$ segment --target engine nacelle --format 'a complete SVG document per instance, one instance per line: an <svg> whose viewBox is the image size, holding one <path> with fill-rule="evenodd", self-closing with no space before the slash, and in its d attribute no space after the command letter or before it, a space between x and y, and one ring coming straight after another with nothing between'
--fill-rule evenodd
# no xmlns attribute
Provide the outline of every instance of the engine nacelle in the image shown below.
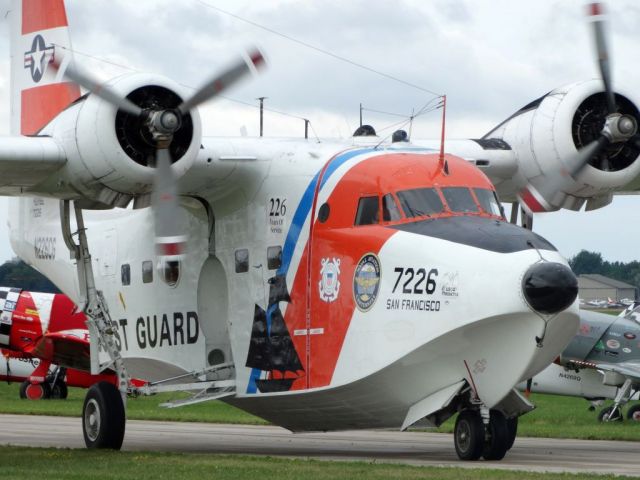
<svg viewBox="0 0 640 480"><path fill-rule="evenodd" d="M67 156L67 163L61 172L62 178L56 179L61 189L66 187L88 200L104 206L125 205L134 197L150 193L153 182L155 167L156 145L147 128L143 128L143 119L124 112L97 96L89 94L61 113L55 121L42 132L59 141ZM176 108L186 96L183 87L164 77L146 74L128 74L108 81L107 86L117 94L127 98L144 109L157 110ZM201 145L201 121L196 110L182 117L182 127L175 133L169 148L174 176L178 179L189 169L195 160Z"/></svg>
<svg viewBox="0 0 640 480"><path fill-rule="evenodd" d="M483 140L496 139L504 141L514 152L518 166L511 183L515 190L530 185L543 192L550 176L563 171L571 171L571 160L575 158L579 150L600 136L607 114L606 100L600 81L593 80L561 87L553 91L524 107L485 136ZM626 142L611 143L571 180L565 184L563 190L543 199L551 210L562 208L578 210L587 202L587 210L603 207L611 202L612 192L621 190L640 175L640 142L633 139ZM632 96L624 93L616 93L616 102L620 113L631 115L640 121L640 113Z"/></svg>

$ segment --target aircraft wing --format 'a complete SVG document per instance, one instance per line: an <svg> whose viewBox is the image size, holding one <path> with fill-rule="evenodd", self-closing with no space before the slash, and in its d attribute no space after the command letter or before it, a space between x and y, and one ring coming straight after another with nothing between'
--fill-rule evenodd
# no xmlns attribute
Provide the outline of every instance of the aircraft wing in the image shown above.
<svg viewBox="0 0 640 480"><path fill-rule="evenodd" d="M62 167L66 162L65 154L58 144L51 137L39 136L28 137L24 136L13 136L11 137L0 137L0 194L9 195L19 194L45 180L54 172Z"/></svg>
<svg viewBox="0 0 640 480"><path fill-rule="evenodd" d="M90 344L87 330L74 329L52 332L45 334L30 353L37 357L48 360L63 367L67 367L86 371L90 371Z"/></svg>
<svg viewBox="0 0 640 480"><path fill-rule="evenodd" d="M622 362L615 364L602 363L596 365L596 369L606 372L613 372L618 373L636 382L640 382L640 363L636 362Z"/></svg>

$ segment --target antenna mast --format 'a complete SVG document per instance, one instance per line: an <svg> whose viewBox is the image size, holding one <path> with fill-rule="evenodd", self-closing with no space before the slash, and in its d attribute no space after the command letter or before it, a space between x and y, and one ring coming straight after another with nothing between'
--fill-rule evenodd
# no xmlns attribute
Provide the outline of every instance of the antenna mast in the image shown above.
<svg viewBox="0 0 640 480"><path fill-rule="evenodd" d="M444 151L445 143L445 136L446 114L446 95L442 95L442 101L441 105L443 112L442 117L441 140L439 162L439 170L448 175L449 173L448 164L445 159Z"/></svg>

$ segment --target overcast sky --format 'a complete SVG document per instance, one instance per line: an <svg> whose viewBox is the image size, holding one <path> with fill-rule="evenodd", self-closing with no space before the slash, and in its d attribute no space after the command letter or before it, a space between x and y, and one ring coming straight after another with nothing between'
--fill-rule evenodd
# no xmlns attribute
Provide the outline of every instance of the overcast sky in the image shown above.
<svg viewBox="0 0 640 480"><path fill-rule="evenodd" d="M517 2L510 0L347 0L265 0L260 2L244 0L136 0L68 0L67 5L74 49L82 54L75 59L103 79L137 70L163 74L194 88L233 59L247 46L258 45L266 54L270 66L266 72L228 93L232 99L256 105L255 97L266 96L266 107L309 119L318 136L348 137L358 125L358 103L370 109L405 114L419 109L432 98L430 94L374 74L217 11L210 4L273 30L423 88L448 95L448 137L479 137L523 105L558 86L598 75L589 27L585 18L585 2L580 0ZM533 229L554 243L564 255L571 256L583 249L603 252L604 259L626 261L640 259L637 243L640 197L617 197L612 205L595 212L562 212L536 216ZM609 5L614 86L640 93L640 72L637 49L640 44L640 3L636 0L617 0ZM227 99L219 99L201 109L205 135L238 135L243 128L252 136L258 133L258 110ZM4 20L0 28L0 134L9 134L8 24ZM264 133L269 136L302 136L304 127L302 120L266 112ZM436 138L439 133L439 112L415 120L413 138ZM4 220L7 216L0 214L0 262L12 257ZM402 119L365 111L365 121L381 129ZM2 19L10 1L0 0ZM6 209L0 201L0 213Z"/></svg>

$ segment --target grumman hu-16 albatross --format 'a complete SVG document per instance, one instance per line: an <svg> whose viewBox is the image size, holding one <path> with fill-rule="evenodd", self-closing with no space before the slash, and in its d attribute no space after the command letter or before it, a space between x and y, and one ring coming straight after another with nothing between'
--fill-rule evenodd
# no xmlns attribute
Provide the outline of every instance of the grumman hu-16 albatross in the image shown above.
<svg viewBox="0 0 640 480"><path fill-rule="evenodd" d="M90 344L85 315L68 297L62 294L31 292L15 288L0 287L0 354L0 380L10 382L21 382L20 397L30 399L67 398L67 386L87 388L100 381L105 381L118 385L117 377L114 372L108 372L98 375L90 375Z"/></svg>
<svg viewBox="0 0 640 480"><path fill-rule="evenodd" d="M583 397L593 402L607 399L614 399L613 405L603 408L597 418L603 422L623 420L622 407L640 393L640 304L636 302L617 317L600 313L582 310L578 333L552 365L520 387L536 392ZM640 421L640 404L634 404L627 409L626 415L629 420Z"/></svg>
<svg viewBox="0 0 640 480"><path fill-rule="evenodd" d="M458 412L454 444L461 459L501 459L515 439L517 417L533 407L513 387L538 373L558 355L578 329L577 281L564 260L550 243L530 231L505 221L490 178L498 184L507 201L521 199L528 210L603 206L612 190L623 188L640 173L635 135L637 110L632 101L611 91L606 65L602 66L606 92L596 80L560 88L527 106L482 139L447 142L448 155L441 151L442 142L384 142L367 127L346 142L202 137L197 107L265 62L257 51L212 79L192 96L174 82L156 75L130 74L99 84L71 61L67 19L62 0L15 0L12 10L12 137L0 140L0 191L11 196L10 223L12 245L17 254L49 277L87 312L93 374L110 367L120 376L118 389L101 382L88 391L82 415L86 446L120 448L124 436L126 395L173 390L196 391L189 403L218 398L293 431L391 427L404 429L415 424L437 425ZM130 382L132 376L151 381L139 389Z"/></svg>

